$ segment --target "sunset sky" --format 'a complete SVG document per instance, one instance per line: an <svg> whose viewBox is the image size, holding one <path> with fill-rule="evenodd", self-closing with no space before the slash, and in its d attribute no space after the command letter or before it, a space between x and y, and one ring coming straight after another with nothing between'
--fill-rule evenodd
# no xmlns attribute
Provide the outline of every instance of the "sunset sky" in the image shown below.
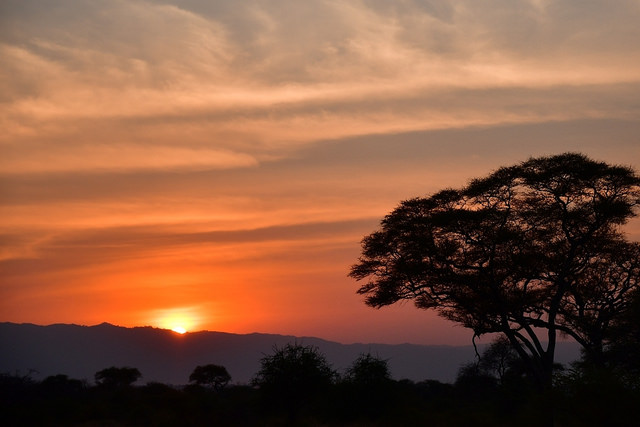
<svg viewBox="0 0 640 427"><path fill-rule="evenodd" d="M346 276L359 255L361 238L376 229L381 218L402 200L465 184L468 180L531 157L577 150L595 159L640 168L640 0L231 0L2 0L0 12L0 321L93 324L105 321L124 326L181 327L242 333L259 332L315 336L342 342L468 344L472 333L409 304L377 310L366 306L356 292L359 284ZM632 240L640 240L640 221L635 220L625 228Z"/></svg>

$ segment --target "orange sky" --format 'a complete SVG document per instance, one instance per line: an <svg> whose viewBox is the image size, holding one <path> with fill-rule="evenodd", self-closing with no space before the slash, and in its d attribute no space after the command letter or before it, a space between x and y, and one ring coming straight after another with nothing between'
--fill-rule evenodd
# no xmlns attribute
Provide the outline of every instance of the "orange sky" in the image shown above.
<svg viewBox="0 0 640 427"><path fill-rule="evenodd" d="M353 1L155 1L5 0L0 5L0 257L0 321L95 324L105 321L125 326L146 325L241 332L263 332L315 336L346 342L468 344L471 333L408 304L377 310L366 307L355 293L358 284L345 276L359 255L359 243L400 200L463 184L498 167L539 155L578 150L598 160L640 167L640 1L517 0L511 1ZM640 240L640 220L626 227L631 239Z"/></svg>

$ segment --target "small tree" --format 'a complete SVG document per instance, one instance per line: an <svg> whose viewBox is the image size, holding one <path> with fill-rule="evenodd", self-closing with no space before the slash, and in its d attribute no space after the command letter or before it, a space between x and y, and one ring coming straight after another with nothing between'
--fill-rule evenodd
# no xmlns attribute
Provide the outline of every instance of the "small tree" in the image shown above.
<svg viewBox="0 0 640 427"><path fill-rule="evenodd" d="M367 353L368 354L361 354L348 369L346 373L346 380L354 384L355 384L367 387L387 384L391 379L391 377L388 366L388 361Z"/></svg>
<svg viewBox="0 0 640 427"><path fill-rule="evenodd" d="M393 408L396 401L394 394L394 386L388 366L388 361L369 354L360 354L347 370L342 386L343 394L340 404L345 405L345 410L351 413L371 418L379 418L391 408Z"/></svg>
<svg viewBox="0 0 640 427"><path fill-rule="evenodd" d="M295 416L302 405L310 400L333 383L336 376L335 372L328 363L324 355L320 353L317 347L289 343L282 348L274 347L273 355L267 355L261 359L261 367L252 381L253 385L258 387L269 402L286 408L291 418Z"/></svg>
<svg viewBox="0 0 640 427"><path fill-rule="evenodd" d="M198 385L212 388L217 391L221 390L228 384L231 379L231 377L225 367L213 364L209 364L202 366L197 366L189 377L189 381Z"/></svg>
<svg viewBox="0 0 640 427"><path fill-rule="evenodd" d="M104 387L113 388L122 388L131 386L135 382L143 376L137 368L125 367L110 367L97 372L94 377L97 384Z"/></svg>
<svg viewBox="0 0 640 427"><path fill-rule="evenodd" d="M508 372L517 369L519 360L518 356L508 339L502 335L497 337L481 355L478 365L482 371L497 378L502 385Z"/></svg>
<svg viewBox="0 0 640 427"><path fill-rule="evenodd" d="M471 362L461 366L457 374L455 384L457 390L460 391L466 395L481 399L487 397L484 395L488 392L494 392L498 384L496 377L487 372L478 362Z"/></svg>

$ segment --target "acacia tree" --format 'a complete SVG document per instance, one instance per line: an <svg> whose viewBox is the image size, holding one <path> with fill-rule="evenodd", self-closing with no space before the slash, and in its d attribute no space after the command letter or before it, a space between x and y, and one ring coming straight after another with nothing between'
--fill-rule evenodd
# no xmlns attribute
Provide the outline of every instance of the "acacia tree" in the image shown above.
<svg viewBox="0 0 640 427"><path fill-rule="evenodd" d="M591 354L600 354L607 339L608 327L628 304L628 295L638 287L638 271L630 266L637 264L638 245L626 240L619 228L634 214L640 200L640 177L630 168L594 161L581 154L567 153L555 156L535 158L513 166L500 168L485 178L475 179L462 189L446 189L431 196L404 201L381 222L381 228L363 239L361 258L351 269L350 276L358 280L369 279L357 291L366 297L366 304L378 308L403 300L413 300L418 308L436 310L438 314L473 330L475 336L496 332L504 334L541 388L551 387L556 342L559 332L572 336Z"/></svg>

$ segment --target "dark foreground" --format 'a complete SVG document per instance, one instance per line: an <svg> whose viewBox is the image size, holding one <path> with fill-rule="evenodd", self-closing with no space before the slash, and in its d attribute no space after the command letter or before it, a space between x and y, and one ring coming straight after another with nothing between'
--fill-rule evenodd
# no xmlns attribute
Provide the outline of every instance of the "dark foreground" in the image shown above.
<svg viewBox="0 0 640 427"><path fill-rule="evenodd" d="M574 380L565 378L559 382L553 392L544 395L534 391L524 382L498 383L484 376L460 378L456 383L393 381L365 385L339 381L323 390L310 395L302 391L293 397L267 395L257 388L246 386L228 386L218 391L193 385L178 389L159 383L121 387L88 386L85 382L61 376L50 377L42 382L36 382L27 377L0 375L0 426L191 426L212 425L235 426L267 426L290 425L313 426L391 426L395 425L446 426L547 426L553 411L556 426L630 426L639 424L637 409L640 405L640 391L624 386L614 377Z"/></svg>

